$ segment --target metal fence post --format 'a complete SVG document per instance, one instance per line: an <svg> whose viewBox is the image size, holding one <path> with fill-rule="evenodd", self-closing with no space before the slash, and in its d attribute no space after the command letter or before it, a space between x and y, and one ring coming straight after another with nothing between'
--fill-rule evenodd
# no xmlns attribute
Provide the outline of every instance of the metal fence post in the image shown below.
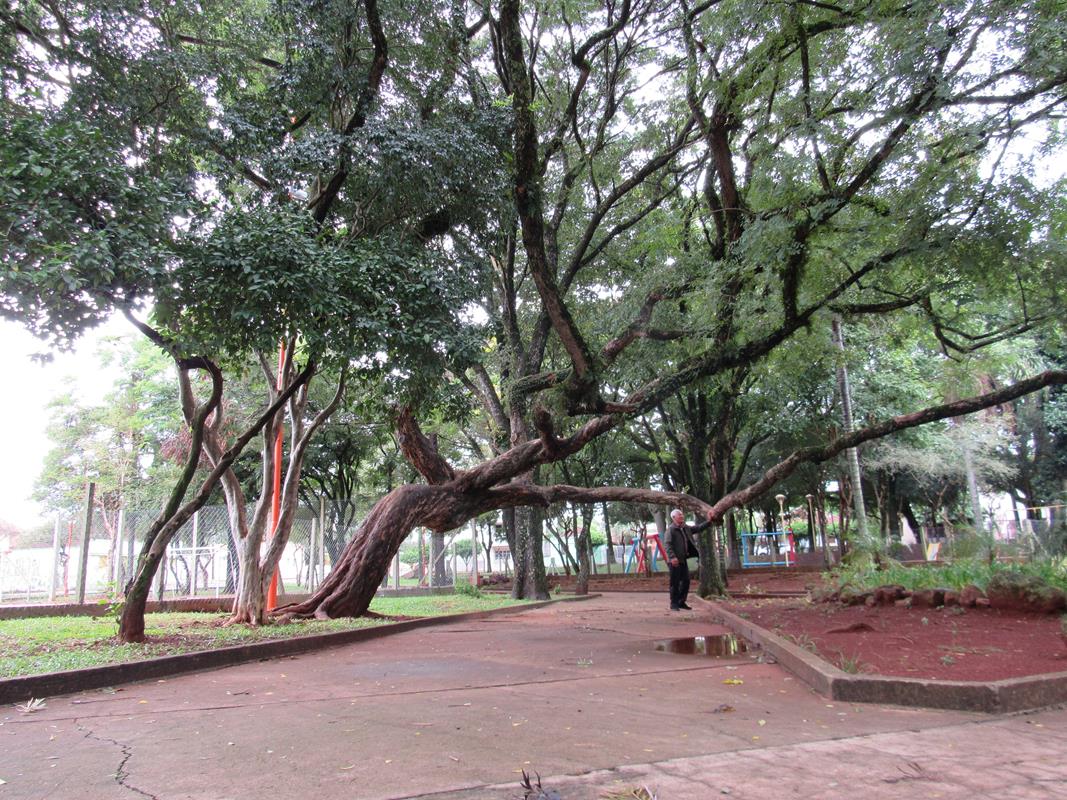
<svg viewBox="0 0 1067 800"><path fill-rule="evenodd" d="M326 576L326 559L325 538L326 516L326 509L325 496L320 494L319 525L319 549L318 553L319 575L319 582L324 581Z"/></svg>
<svg viewBox="0 0 1067 800"><path fill-rule="evenodd" d="M471 582L476 588L479 584L479 569L478 565L479 551L479 545L477 531L477 524L475 519L471 519L471 526L472 557Z"/></svg>
<svg viewBox="0 0 1067 800"><path fill-rule="evenodd" d="M58 515L55 520L53 540L53 553L52 568L49 592L49 602L55 602L58 584L58 579L60 556L60 520Z"/></svg>
<svg viewBox="0 0 1067 800"><path fill-rule="evenodd" d="M84 532L79 561L79 567L77 583L76 598L79 605L85 602L89 549L92 527L92 512L96 486L95 482L89 482L88 487L86 505Z"/></svg>
<svg viewBox="0 0 1067 800"><path fill-rule="evenodd" d="M308 591L313 591L316 584L316 578L318 563L317 548L317 536L318 520L312 517L308 562L307 585Z"/></svg>
<svg viewBox="0 0 1067 800"><path fill-rule="evenodd" d="M124 567L123 581L124 583L131 578L134 570L136 525L136 515L135 522L131 528L127 543L127 552Z"/></svg>
<svg viewBox="0 0 1067 800"><path fill-rule="evenodd" d="M194 511L192 522L192 548L190 569L192 573L190 579L190 588L191 596L195 597L197 593L197 570L199 539L199 510Z"/></svg>
<svg viewBox="0 0 1067 800"><path fill-rule="evenodd" d="M164 549L158 568L157 593L157 600L161 601L165 590L167 562L167 550Z"/></svg>
<svg viewBox="0 0 1067 800"><path fill-rule="evenodd" d="M121 583L122 545L124 532L125 514L125 509L124 507L119 510L116 526L115 546L112 550L111 579L117 590L121 588L119 585Z"/></svg>

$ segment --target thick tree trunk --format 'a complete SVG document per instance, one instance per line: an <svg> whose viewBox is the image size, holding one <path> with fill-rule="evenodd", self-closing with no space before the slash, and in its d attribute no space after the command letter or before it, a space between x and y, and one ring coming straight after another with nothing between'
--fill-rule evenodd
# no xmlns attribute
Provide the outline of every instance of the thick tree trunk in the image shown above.
<svg viewBox="0 0 1067 800"><path fill-rule="evenodd" d="M128 643L143 642L145 638L145 608L151 591L153 580L162 557L162 552L153 554L147 542L141 555L137 571L133 580L126 590L119 622L119 640Z"/></svg>
<svg viewBox="0 0 1067 800"><path fill-rule="evenodd" d="M411 531L417 526L446 530L457 527L476 515L480 509L476 497L471 497L447 488L410 484L397 487L375 505L323 584L307 600L276 609L275 614L296 617L332 618L344 616L359 616L365 613L395 554Z"/></svg>
<svg viewBox="0 0 1067 800"><path fill-rule="evenodd" d="M575 592L576 595L587 595L590 575L590 536L588 530L582 529L577 536L577 542L579 569L578 571Z"/></svg>
<svg viewBox="0 0 1067 800"><path fill-rule="evenodd" d="M446 561L444 534L433 532L431 536L431 556L430 582L432 587L441 587L449 585L448 574L448 569Z"/></svg>
<svg viewBox="0 0 1067 800"><path fill-rule="evenodd" d="M735 512L732 512L726 516L726 534L729 544L729 568L736 569L741 569L741 554L742 546L737 524L737 516Z"/></svg>
<svg viewBox="0 0 1067 800"><path fill-rule="evenodd" d="M543 513L541 508L533 506L516 509L517 542L522 566L521 575L519 569L520 560L516 558L516 572L512 595L518 599L527 599L544 600L550 597L542 552L543 532Z"/></svg>
<svg viewBox="0 0 1067 800"><path fill-rule="evenodd" d="M259 544L261 537L247 537L241 542L240 555L240 568L232 613L229 623L244 623L254 625L261 625L267 623L266 597L270 576L265 575L260 561Z"/></svg>
<svg viewBox="0 0 1067 800"><path fill-rule="evenodd" d="M714 526L710 526L698 534L697 543L700 556L700 572L698 589L697 593L701 597L706 598L716 596L722 596L726 594L726 585L720 563Z"/></svg>

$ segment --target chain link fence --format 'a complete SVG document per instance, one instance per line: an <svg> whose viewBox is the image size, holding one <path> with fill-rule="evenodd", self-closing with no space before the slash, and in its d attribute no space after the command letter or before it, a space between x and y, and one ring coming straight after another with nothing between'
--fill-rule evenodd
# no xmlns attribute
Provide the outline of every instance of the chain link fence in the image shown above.
<svg viewBox="0 0 1067 800"><path fill-rule="evenodd" d="M238 579L238 560L230 530L228 510L224 504L202 507L179 531L168 546L153 585L152 598L218 597L231 594ZM362 497L340 501L314 500L300 505L279 565L279 594L299 594L314 591L326 577L378 498ZM84 518L56 519L51 545L0 549L0 602L76 602L85 528ZM85 597L90 601L105 601L118 595L132 575L147 532L160 512L156 507L97 509L93 510L86 561ZM382 584L384 589L451 588L456 580L468 580L472 571L488 571L485 557L478 563L461 544L471 539L467 528L442 536L414 530L393 560ZM245 508L250 519L254 507Z"/></svg>

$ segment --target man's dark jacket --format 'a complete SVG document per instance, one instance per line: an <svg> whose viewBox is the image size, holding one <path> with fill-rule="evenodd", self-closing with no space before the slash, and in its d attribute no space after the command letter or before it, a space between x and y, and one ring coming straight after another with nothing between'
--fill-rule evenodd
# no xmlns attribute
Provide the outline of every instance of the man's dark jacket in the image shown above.
<svg viewBox="0 0 1067 800"><path fill-rule="evenodd" d="M705 529L711 524L707 521L696 525L679 525L672 522L666 532L666 547L668 559L677 558L683 563L687 560L689 548L688 543L693 541L693 535Z"/></svg>

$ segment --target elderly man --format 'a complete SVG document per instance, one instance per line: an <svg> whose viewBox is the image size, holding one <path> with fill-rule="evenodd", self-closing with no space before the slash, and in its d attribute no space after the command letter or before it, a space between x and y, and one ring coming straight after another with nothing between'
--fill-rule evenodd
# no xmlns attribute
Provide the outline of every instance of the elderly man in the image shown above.
<svg viewBox="0 0 1067 800"><path fill-rule="evenodd" d="M684 513L678 508L671 511L671 523L666 532L666 546L669 568L670 610L692 610L686 602L690 584L690 578L687 560L693 540L693 534L705 530L710 524L710 519L697 525L686 525Z"/></svg>

